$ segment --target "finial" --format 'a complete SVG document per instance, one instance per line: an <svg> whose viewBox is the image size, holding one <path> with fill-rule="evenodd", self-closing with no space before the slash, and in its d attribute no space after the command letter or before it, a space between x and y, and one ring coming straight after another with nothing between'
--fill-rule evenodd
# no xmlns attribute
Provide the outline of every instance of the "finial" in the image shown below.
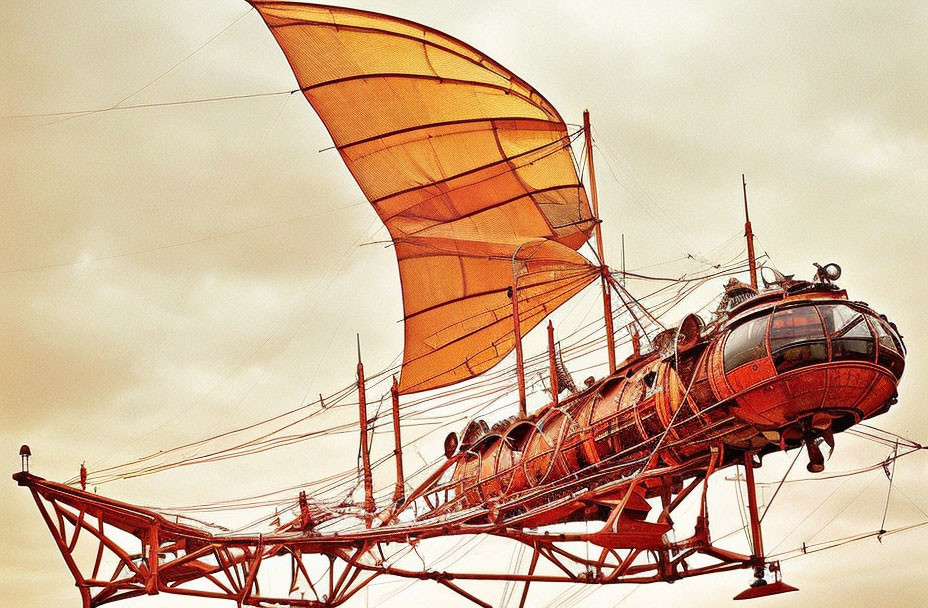
<svg viewBox="0 0 928 608"><path fill-rule="evenodd" d="M20 447L19 453L21 457L22 465L22 471L28 474L29 470L29 459L31 455L31 451L28 445L24 444Z"/></svg>

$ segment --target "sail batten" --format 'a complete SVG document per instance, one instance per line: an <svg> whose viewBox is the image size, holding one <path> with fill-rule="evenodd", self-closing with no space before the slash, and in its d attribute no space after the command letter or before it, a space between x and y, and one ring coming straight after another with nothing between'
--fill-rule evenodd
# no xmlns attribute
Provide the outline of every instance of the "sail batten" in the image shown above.
<svg viewBox="0 0 928 608"><path fill-rule="evenodd" d="M524 333L599 276L597 270L578 251L596 225L569 146L574 137L554 107L537 91L494 60L461 41L426 26L388 16L353 9L261 0L253 1L288 60L304 97L321 118L341 157L388 230L398 261L404 310L404 359L398 390L409 393L452 384L486 371L509 353L514 345L511 292L514 273L518 276L519 320Z"/></svg>
<svg viewBox="0 0 928 608"><path fill-rule="evenodd" d="M336 147L337 149L342 150L355 146L379 140L386 140L394 136L401 135L408 133L441 127L491 122L502 120L511 121L532 121L550 125L558 125L557 121L532 117L480 117L478 118L464 119L451 121L427 123L388 132L357 141L344 144Z"/></svg>

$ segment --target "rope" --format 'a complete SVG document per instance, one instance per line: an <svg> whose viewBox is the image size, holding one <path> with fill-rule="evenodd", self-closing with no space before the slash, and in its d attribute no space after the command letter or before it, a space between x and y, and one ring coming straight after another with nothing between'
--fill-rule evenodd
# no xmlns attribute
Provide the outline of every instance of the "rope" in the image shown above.
<svg viewBox="0 0 928 608"><path fill-rule="evenodd" d="M898 448L898 443L894 449L892 456L891 470L884 464L884 469L889 479L889 483L886 500L881 521L880 528L881 531L885 529L886 520L892 494L896 460L897 460Z"/></svg>
<svg viewBox="0 0 928 608"><path fill-rule="evenodd" d="M799 456L803 453L801 449L797 449L796 455L781 479L769 501L768 501L764 510L759 519L759 522L763 522L763 520L780 490L783 486L789 474L798 460Z"/></svg>

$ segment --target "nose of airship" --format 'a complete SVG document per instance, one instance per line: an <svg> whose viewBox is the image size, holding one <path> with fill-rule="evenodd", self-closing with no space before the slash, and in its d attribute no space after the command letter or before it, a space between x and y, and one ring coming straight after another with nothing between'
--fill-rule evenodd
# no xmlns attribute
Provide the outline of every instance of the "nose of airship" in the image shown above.
<svg viewBox="0 0 928 608"><path fill-rule="evenodd" d="M886 410L894 402L897 384L904 370L905 346L894 325L864 305L843 300L819 300L787 302L737 318L712 352L715 370L719 371L715 388L721 398L734 400L737 404L732 413L754 424L765 427L778 427L813 416L842 420L848 426Z"/></svg>

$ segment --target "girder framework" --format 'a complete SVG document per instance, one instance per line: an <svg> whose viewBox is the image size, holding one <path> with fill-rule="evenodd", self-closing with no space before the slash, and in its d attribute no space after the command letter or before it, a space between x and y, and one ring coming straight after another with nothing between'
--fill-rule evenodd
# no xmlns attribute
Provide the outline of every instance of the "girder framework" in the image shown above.
<svg viewBox="0 0 928 608"><path fill-rule="evenodd" d="M549 583L600 585L669 581L714 572L765 566L762 558L730 552L713 545L709 536L706 498L707 480L715 468L713 462L674 492L669 486L661 493L662 510L656 523L632 521L617 507L599 531L588 533L551 533L501 525L493 529L456 525L446 529L431 523L407 529L407 537L390 533L378 535L376 529L355 533L321 535L311 532L239 536L218 536L171 520L160 514L48 481L24 472L13 477L29 488L79 590L85 608L136 596L163 593L230 600L241 606L285 606L328 607L341 605L378 577L388 576L434 582L480 606L491 606L471 588L481 581L498 581L521 586L519 607L525 606L532 584ZM504 572L431 569L423 559L418 569L396 556L415 550L419 542L440 537L473 535L479 532L507 540L530 551L529 565L521 571ZM635 541L636 524L672 526L670 515L686 496L701 488L702 500L693 535L676 543L646 535Z"/></svg>

